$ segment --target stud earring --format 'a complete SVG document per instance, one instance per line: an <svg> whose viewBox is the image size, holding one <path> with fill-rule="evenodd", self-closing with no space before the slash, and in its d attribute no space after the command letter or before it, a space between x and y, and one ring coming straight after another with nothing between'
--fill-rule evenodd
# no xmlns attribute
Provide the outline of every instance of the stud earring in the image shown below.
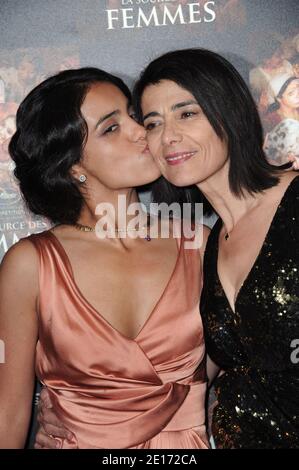
<svg viewBox="0 0 299 470"><path fill-rule="evenodd" d="M83 183L87 180L85 179L87 179L85 175L81 174L78 179L79 179L80 182Z"/></svg>

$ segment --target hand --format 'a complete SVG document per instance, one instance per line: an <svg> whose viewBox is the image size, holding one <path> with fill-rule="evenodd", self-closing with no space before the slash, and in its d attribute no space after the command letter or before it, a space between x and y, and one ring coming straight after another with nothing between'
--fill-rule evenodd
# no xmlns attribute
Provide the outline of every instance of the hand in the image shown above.
<svg viewBox="0 0 299 470"><path fill-rule="evenodd" d="M37 434L36 433L34 448L37 449L53 449L61 447L60 440L56 440L55 437L60 438L68 439L72 439L73 435L70 431L67 430L57 417L54 411L52 410L53 406L50 399L49 393L46 387L44 387L41 392L38 407L38 413L37 420L40 424Z"/></svg>
<svg viewBox="0 0 299 470"><path fill-rule="evenodd" d="M289 154L287 160L291 162L293 162L293 163L292 167L287 171L294 170L299 171L299 156L297 156L293 154Z"/></svg>

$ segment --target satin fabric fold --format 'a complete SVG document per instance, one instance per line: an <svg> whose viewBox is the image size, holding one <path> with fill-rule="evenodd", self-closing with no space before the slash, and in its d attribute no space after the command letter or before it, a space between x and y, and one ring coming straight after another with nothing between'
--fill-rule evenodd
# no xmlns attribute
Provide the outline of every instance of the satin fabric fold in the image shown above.
<svg viewBox="0 0 299 470"><path fill-rule="evenodd" d="M205 354L202 325L198 308L201 285L201 274L198 269L198 251L184 248L183 239L178 242L178 256L175 268L163 293L148 319L135 339L127 338L110 325L105 319L82 295L75 281L70 262L61 244L51 231L29 237L38 251L40 292L39 307L39 338L36 357L36 372L39 379L49 390L55 410L59 418L74 435L74 440L60 440L62 448L207 448L204 410L206 387Z"/></svg>

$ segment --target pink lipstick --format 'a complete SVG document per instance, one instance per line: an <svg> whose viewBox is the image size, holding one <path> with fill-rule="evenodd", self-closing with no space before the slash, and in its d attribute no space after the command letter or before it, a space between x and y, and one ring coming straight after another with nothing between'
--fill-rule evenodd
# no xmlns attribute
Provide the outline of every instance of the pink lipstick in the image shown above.
<svg viewBox="0 0 299 470"><path fill-rule="evenodd" d="M165 159L169 165L177 165L185 162L194 156L197 152L196 151L186 152L188 151L184 152L178 152L170 154L168 154L165 158Z"/></svg>

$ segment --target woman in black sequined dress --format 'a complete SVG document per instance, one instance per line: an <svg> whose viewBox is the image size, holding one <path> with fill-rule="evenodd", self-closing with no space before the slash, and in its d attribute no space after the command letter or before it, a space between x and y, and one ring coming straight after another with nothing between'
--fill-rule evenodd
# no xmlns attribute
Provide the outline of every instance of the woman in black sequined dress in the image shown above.
<svg viewBox="0 0 299 470"><path fill-rule="evenodd" d="M255 104L244 81L230 63L215 53L199 49L170 52L152 62L144 71L135 87L135 98L137 109L145 124L149 147L165 179L177 186L196 185L220 217L210 233L206 250L204 268L205 274L201 310L205 328L207 351L217 376L214 383L217 399L213 414L212 429L217 448L299 448L299 178L294 171L284 172L268 164L262 151L263 139L262 128ZM157 202L176 199L176 190L163 179L154 187L154 198Z"/></svg>

